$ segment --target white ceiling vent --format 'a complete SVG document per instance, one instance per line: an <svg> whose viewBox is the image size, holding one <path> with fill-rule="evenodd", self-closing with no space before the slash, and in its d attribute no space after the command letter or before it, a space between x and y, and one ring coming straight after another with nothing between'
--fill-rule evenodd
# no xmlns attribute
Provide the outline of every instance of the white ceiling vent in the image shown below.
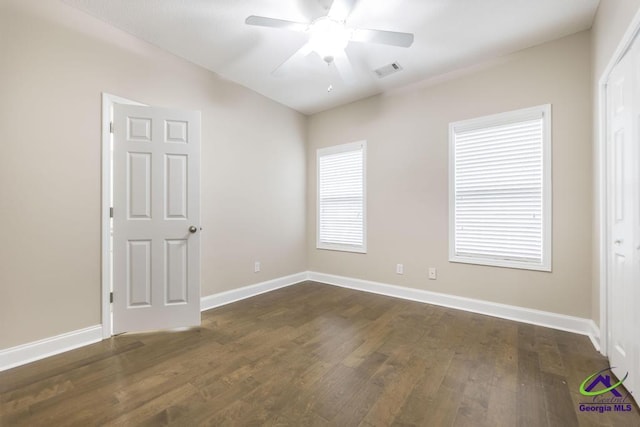
<svg viewBox="0 0 640 427"><path fill-rule="evenodd" d="M379 77L377 78L382 78L402 70L403 69L400 65L399 63L395 62L392 63L384 66L374 70L374 73Z"/></svg>

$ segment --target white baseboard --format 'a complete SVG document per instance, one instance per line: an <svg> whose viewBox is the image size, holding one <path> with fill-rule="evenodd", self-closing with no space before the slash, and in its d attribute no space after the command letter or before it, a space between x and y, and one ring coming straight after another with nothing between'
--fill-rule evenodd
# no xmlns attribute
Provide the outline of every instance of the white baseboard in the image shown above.
<svg viewBox="0 0 640 427"><path fill-rule="evenodd" d="M590 329L588 335L593 345L597 351L604 355L604 354L601 347L600 336L600 330L597 324L592 320L590 320L590 325L589 323Z"/></svg>
<svg viewBox="0 0 640 427"><path fill-rule="evenodd" d="M66 333L6 349L0 350L0 371L9 369L77 348L98 342L102 340L102 325L97 325Z"/></svg>
<svg viewBox="0 0 640 427"><path fill-rule="evenodd" d="M437 305L536 325L586 335L590 338L595 347L599 351L599 330L593 320L521 307L439 293L358 279L315 272L308 272L308 279L313 281L409 300Z"/></svg>
<svg viewBox="0 0 640 427"><path fill-rule="evenodd" d="M305 281L311 280L332 285L414 301L442 306L517 321L580 334L588 336L596 349L600 351L600 330L593 320L503 304L381 283L315 272L302 272L201 298L201 311L207 310ZM0 371L5 370L94 343L102 340L102 325L97 325L6 349L0 351Z"/></svg>
<svg viewBox="0 0 640 427"><path fill-rule="evenodd" d="M9 369L100 341L103 339L103 329L101 325L94 326L74 331L13 347L5 349L0 349L0 371ZM202 311L227 304L301 282L307 280L307 271L287 276L208 296L202 297L200 305Z"/></svg>
<svg viewBox="0 0 640 427"><path fill-rule="evenodd" d="M207 296L201 298L201 311L207 310L248 298L264 293L295 284L307 280L308 276L307 271L295 274L278 278L255 284Z"/></svg>

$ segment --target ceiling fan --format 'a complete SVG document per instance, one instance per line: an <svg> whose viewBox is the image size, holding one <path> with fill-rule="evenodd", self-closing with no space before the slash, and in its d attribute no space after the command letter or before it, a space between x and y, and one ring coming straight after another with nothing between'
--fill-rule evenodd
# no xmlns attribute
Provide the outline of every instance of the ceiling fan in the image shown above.
<svg viewBox="0 0 640 427"><path fill-rule="evenodd" d="M305 33L309 34L309 41L271 73L278 75L290 64L308 55L312 52L316 52L328 65L334 64L344 83L353 83L355 79L353 68L345 50L349 42L374 43L408 48L413 44L414 34L372 29L362 29L350 28L346 25L346 21L357 0L334 0L327 15L316 19L310 23L304 23L252 15L246 18L245 23L251 25L276 28Z"/></svg>

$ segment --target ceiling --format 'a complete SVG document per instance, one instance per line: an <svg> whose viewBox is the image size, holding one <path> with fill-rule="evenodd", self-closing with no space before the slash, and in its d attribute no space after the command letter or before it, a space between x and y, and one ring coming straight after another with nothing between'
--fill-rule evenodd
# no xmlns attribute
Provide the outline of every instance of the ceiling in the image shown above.
<svg viewBox="0 0 640 427"><path fill-rule="evenodd" d="M305 114L311 114L446 73L590 28L600 0L358 0L346 22L348 27L377 29L415 33L414 44L409 48L350 42L346 49L357 77L356 83L348 85L342 82L333 66L327 66L317 54L313 53L293 64L282 77L270 73L307 42L308 34L278 29L245 25L245 18L252 14L307 23L328 13L332 0L62 0L67 3L155 45ZM397 61L404 70L379 79L373 70Z"/></svg>

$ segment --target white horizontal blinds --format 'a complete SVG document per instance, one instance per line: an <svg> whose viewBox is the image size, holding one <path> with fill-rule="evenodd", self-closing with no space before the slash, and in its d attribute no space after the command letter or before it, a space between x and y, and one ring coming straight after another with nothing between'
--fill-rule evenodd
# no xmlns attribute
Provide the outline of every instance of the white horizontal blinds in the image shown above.
<svg viewBox="0 0 640 427"><path fill-rule="evenodd" d="M542 112L538 112L535 117L491 126L465 130L456 130L454 135L455 247L455 256L515 261L537 264L543 264L543 160L544 126Z"/></svg>
<svg viewBox="0 0 640 427"><path fill-rule="evenodd" d="M318 165L319 169L318 183L319 201L319 221L318 240L319 246L336 245L357 248L362 248L364 244L364 155L363 144L350 144L343 146L337 146L338 150L319 151Z"/></svg>

